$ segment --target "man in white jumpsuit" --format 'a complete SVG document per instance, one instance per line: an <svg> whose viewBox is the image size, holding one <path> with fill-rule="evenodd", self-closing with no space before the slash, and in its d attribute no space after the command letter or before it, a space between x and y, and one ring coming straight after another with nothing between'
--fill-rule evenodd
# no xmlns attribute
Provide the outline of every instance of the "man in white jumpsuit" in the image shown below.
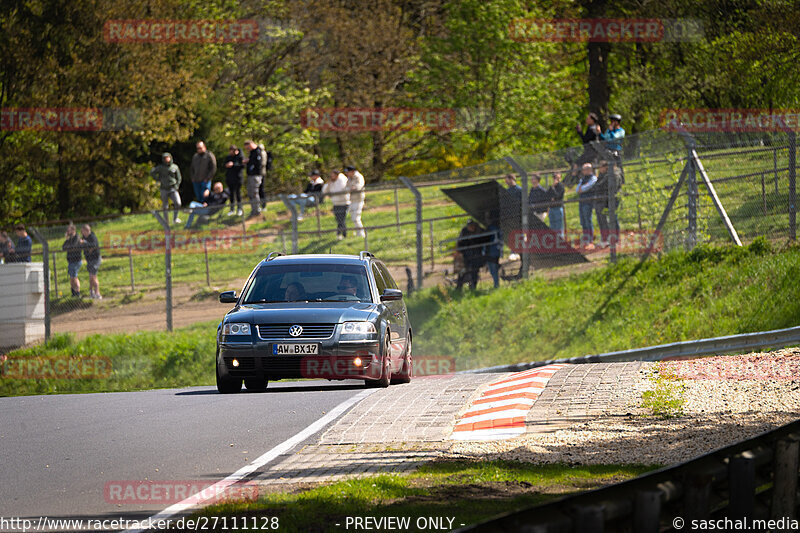
<svg viewBox="0 0 800 533"><path fill-rule="evenodd" d="M354 225L357 236L364 237L365 233L361 218L361 213L363 208L365 196L364 192L365 180L362 174L352 166L348 166L344 168L345 174L348 179L348 189L350 193L350 204L348 210Z"/></svg>

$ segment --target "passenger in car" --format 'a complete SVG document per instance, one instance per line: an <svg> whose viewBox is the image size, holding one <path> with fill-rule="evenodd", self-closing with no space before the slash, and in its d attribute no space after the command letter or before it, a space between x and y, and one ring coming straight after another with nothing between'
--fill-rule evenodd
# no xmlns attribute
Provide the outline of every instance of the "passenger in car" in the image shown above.
<svg viewBox="0 0 800 533"><path fill-rule="evenodd" d="M297 282L292 282L286 287L285 294L285 301L291 301L304 300L306 297L306 292L304 287L301 283Z"/></svg>
<svg viewBox="0 0 800 533"><path fill-rule="evenodd" d="M357 290L357 282L353 276L343 276L338 286L337 285L337 290L341 293L349 295L356 296Z"/></svg>

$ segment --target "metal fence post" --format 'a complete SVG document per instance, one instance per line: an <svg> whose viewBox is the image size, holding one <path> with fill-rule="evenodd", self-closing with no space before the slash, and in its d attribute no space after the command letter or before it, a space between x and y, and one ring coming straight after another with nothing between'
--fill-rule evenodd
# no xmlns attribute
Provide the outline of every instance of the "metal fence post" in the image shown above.
<svg viewBox="0 0 800 533"><path fill-rule="evenodd" d="M396 226L399 231L400 228L400 224L399 203L399 199L397 183L395 181L394 188L394 200L395 208L396 222Z"/></svg>
<svg viewBox="0 0 800 533"><path fill-rule="evenodd" d="M696 177L696 170L692 156L695 147L695 143L692 137L688 136L683 139L687 142L688 155L686 164L688 169L687 180L687 188L688 200L687 204L688 210L687 218L688 223L687 230L688 234L686 244L687 249L692 250L697 244L697 206L699 194Z"/></svg>
<svg viewBox="0 0 800 533"><path fill-rule="evenodd" d="M165 273L166 295L166 323L167 331L173 332L172 307L172 283L171 260L171 232L168 220L157 211L152 211L152 213L164 229L165 237Z"/></svg>
<svg viewBox="0 0 800 533"><path fill-rule="evenodd" d="M203 239L204 253L205 268L207 285L210 287L210 280L209 263L207 243L207 239L205 238Z"/></svg>
<svg viewBox="0 0 800 533"><path fill-rule="evenodd" d="M44 298L44 308L45 342L49 341L51 334L51 317L50 294L50 289L49 246L47 241L35 227L29 227L30 232L42 245L43 268Z"/></svg>
<svg viewBox="0 0 800 533"><path fill-rule="evenodd" d="M133 266L132 251L132 247L129 247L128 249L129 267L130 273L131 293L135 292L134 271Z"/></svg>
<svg viewBox="0 0 800 533"><path fill-rule="evenodd" d="M290 212L292 229L292 251L293 255L298 253L298 232L297 209L295 204L289 201L288 197L284 194L280 194L279 197Z"/></svg>
<svg viewBox="0 0 800 533"><path fill-rule="evenodd" d="M56 252L52 252L52 266L53 272L54 292L58 298L58 280L57 271L56 256ZM48 256L44 256L45 261L47 260L46 257Z"/></svg>
<svg viewBox="0 0 800 533"><path fill-rule="evenodd" d="M789 214L790 236L791 240L796 240L796 135L794 131L790 130L787 132L789 143L788 165L789 177Z"/></svg>
<svg viewBox="0 0 800 533"><path fill-rule="evenodd" d="M529 239L529 217L528 194L528 176L525 170L510 156L506 156L505 159L516 173L520 175L522 183L522 191L520 203L521 215L521 229L523 236L523 242L527 243ZM521 253L521 270L520 274L523 279L528 277L528 273L530 266L530 251Z"/></svg>
<svg viewBox="0 0 800 533"><path fill-rule="evenodd" d="M423 236L422 219L422 200L421 193L413 183L406 177L400 176L399 180L414 194L416 207L416 250L417 272L417 282L416 289L422 288L423 284L423 244L422 240Z"/></svg>
<svg viewBox="0 0 800 533"><path fill-rule="evenodd" d="M617 162L612 158L610 158L608 176L608 189L607 193L608 197L609 219L608 226L608 239L610 256L609 257L612 263L617 263L617 244L620 237L620 233L618 229L618 223L616 211L617 207L616 203L617 199L617 181L615 171Z"/></svg>

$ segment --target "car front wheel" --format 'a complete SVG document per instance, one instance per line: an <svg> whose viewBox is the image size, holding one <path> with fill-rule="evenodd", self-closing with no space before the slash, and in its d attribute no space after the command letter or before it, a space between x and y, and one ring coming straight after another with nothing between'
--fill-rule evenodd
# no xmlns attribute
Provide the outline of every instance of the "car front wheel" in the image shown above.
<svg viewBox="0 0 800 533"><path fill-rule="evenodd" d="M382 356L382 364L381 377L376 380L365 380L366 387L376 387L385 388L389 386L391 381L390 362L390 334L388 330L385 335L385 338Z"/></svg>
<svg viewBox="0 0 800 533"><path fill-rule="evenodd" d="M397 374L392 376L391 384L400 384L409 383L413 375L412 343L412 339L409 333L407 340L406 350L404 358L402 370Z"/></svg>
<svg viewBox="0 0 800 533"><path fill-rule="evenodd" d="M219 368L216 364L216 384L219 393L226 394L239 393L242 387L242 379L229 376L224 377L220 375Z"/></svg>

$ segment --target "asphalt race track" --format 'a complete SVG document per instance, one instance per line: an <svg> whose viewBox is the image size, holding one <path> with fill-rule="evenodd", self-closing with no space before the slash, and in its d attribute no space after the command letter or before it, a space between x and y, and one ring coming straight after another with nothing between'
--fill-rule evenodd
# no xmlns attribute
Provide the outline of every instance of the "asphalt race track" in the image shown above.
<svg viewBox="0 0 800 533"><path fill-rule="evenodd" d="M161 501L118 504L108 500L104 487L109 483L139 483L146 480L215 482L238 470L315 422L336 406L364 390L362 382L307 381L270 383L268 392L220 395L213 386L120 393L36 396L0 398L0 517L43 517L143 519L170 506Z"/></svg>

